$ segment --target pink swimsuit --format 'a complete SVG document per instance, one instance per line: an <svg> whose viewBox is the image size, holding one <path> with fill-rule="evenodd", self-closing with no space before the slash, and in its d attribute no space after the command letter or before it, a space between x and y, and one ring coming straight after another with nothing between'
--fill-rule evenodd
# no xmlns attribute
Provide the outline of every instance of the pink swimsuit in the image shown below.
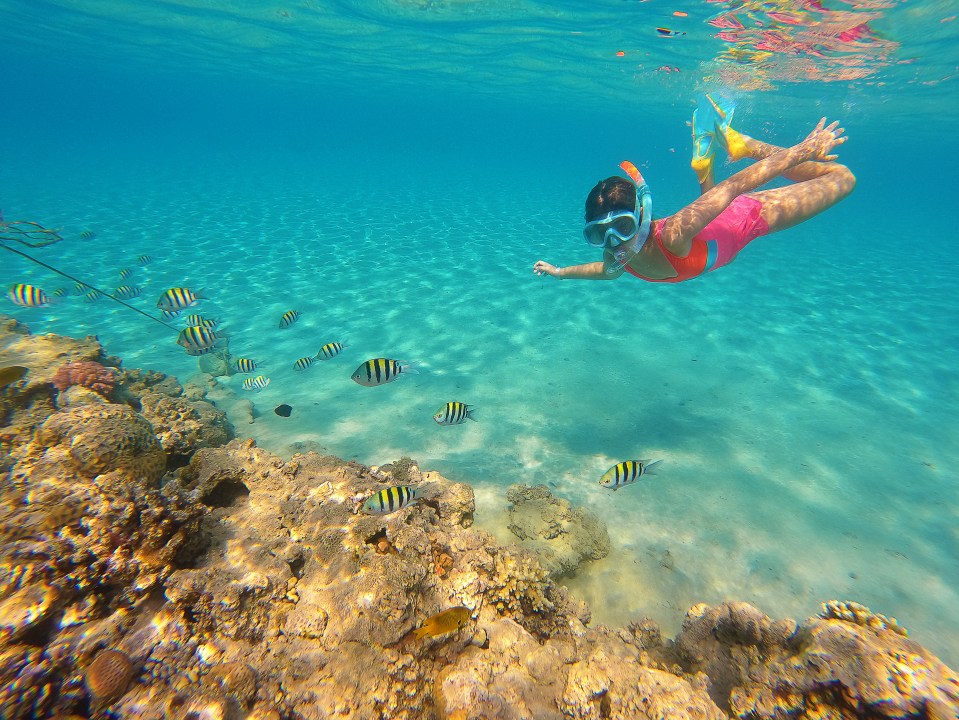
<svg viewBox="0 0 959 720"><path fill-rule="evenodd" d="M693 278L730 263L741 249L754 239L769 232L768 225L761 215L762 203L754 198L741 194L721 213L693 238L691 250L685 257L678 257L664 247L661 237L663 222L656 223L653 232L653 238L667 260L677 273L677 277L655 279L642 276L627 265L624 269L632 275L651 282L679 282Z"/></svg>

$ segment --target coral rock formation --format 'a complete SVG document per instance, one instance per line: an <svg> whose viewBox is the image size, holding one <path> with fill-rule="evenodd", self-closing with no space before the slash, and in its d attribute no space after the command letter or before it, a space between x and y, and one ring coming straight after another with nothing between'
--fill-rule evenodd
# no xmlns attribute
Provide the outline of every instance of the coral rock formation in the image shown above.
<svg viewBox="0 0 959 720"><path fill-rule="evenodd" d="M600 559L609 555L610 541L606 526L597 516L584 508L574 508L567 500L554 497L545 485L534 486L514 485L507 490L507 498L509 502L509 530L519 539L522 546L534 553L553 578L573 575L583 561Z"/></svg>
<svg viewBox="0 0 959 720"><path fill-rule="evenodd" d="M385 720L637 720L804 719L956 718L959 679L893 621L852 602L828 602L822 616L805 621L772 620L745 602L693 607L676 641L664 640L654 622L643 620L620 630L589 626L589 608L571 599L532 552L500 545L473 525L473 489L421 470L409 457L377 469L310 452L285 461L240 439L220 447L198 447L223 436L203 429L204 380L184 391L176 380L157 373L124 371L113 403L101 401L56 410L50 380L65 358L80 352L75 341L31 337L0 323L0 352L15 345L20 356L42 351L25 380L0 392L0 415L11 424L0 474L0 714L4 720L53 717L220 718L235 720ZM550 536L570 534L576 512L535 488L519 488L511 495ZM366 499L386 486L403 483L416 487L419 500L391 514L371 516L359 511ZM413 631L432 615L461 605L470 611L464 625L455 631L417 639Z"/></svg>
<svg viewBox="0 0 959 720"><path fill-rule="evenodd" d="M866 608L854 603L826 603L825 617L811 618L801 628L791 621L773 621L751 605L739 602L710 607L701 604L690 608L675 647L690 671L703 671L710 678L710 693L719 706L737 717L760 718L855 718L954 717L959 704L959 677L926 650L903 635L901 629L882 626ZM858 617L835 617L832 608L856 606Z"/></svg>
<svg viewBox="0 0 959 720"><path fill-rule="evenodd" d="M53 384L61 393L71 387L78 386L94 391L104 397L110 397L117 383L116 372L113 368L108 368L95 361L85 360L80 360L67 363L59 368L52 379Z"/></svg>

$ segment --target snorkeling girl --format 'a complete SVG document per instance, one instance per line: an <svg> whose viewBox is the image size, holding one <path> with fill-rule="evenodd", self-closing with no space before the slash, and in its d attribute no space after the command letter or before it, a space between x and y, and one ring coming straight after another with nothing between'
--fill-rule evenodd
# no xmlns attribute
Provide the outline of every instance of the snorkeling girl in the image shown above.
<svg viewBox="0 0 959 720"><path fill-rule="evenodd" d="M540 259L533 266L534 274L573 279L616 279L625 272L651 282L678 282L694 278L731 262L740 250L755 238L794 226L834 205L853 190L856 180L850 169L838 163L832 150L847 140L837 122L827 125L824 117L804 140L790 148L781 148L741 134L730 127L732 108L725 109L706 95L706 101L693 116L694 152L692 165L699 178L702 192L700 197L675 214L658 220L651 217L651 199L648 187L636 167L627 160L620 165L629 178L613 176L596 184L586 199L584 237L590 245L603 248L603 261L558 268ZM733 161L749 157L758 161L714 186L712 167L716 145L722 145ZM757 189L779 176L792 181L790 185L761 191ZM705 131L696 132L703 117L708 124Z"/></svg>

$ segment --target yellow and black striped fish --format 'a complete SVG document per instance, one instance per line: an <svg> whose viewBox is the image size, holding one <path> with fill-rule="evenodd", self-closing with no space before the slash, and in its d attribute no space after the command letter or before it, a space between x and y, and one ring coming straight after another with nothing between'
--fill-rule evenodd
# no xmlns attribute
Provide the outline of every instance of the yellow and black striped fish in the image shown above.
<svg viewBox="0 0 959 720"><path fill-rule="evenodd" d="M77 282L74 284L73 293L75 295L83 295L87 290L88 286L81 282Z"/></svg>
<svg viewBox="0 0 959 720"><path fill-rule="evenodd" d="M662 462L662 460L651 462L647 460L631 460L618 463L605 472L600 481L600 485L614 491L625 485L634 483L638 478L644 475L652 475L656 473L654 468Z"/></svg>
<svg viewBox="0 0 959 720"><path fill-rule="evenodd" d="M317 354L316 359L323 360L331 359L344 349L345 346L341 343L337 342L331 342L322 346Z"/></svg>
<svg viewBox="0 0 959 720"><path fill-rule="evenodd" d="M124 285L117 288L114 292L115 296L122 299L127 299L137 297L142 293L140 287Z"/></svg>
<svg viewBox="0 0 959 720"><path fill-rule="evenodd" d="M186 308L196 305L197 301L204 298L201 291L193 292L188 288L178 287L166 290L159 298L157 304L157 308L166 311L180 311Z"/></svg>
<svg viewBox="0 0 959 720"><path fill-rule="evenodd" d="M186 353L191 356L199 356L218 351L215 346L207 346L209 347L186 348Z"/></svg>
<svg viewBox="0 0 959 720"><path fill-rule="evenodd" d="M394 486L379 491L366 501L362 508L363 512L369 514L388 514L403 508L418 498L417 490L410 486Z"/></svg>
<svg viewBox="0 0 959 720"><path fill-rule="evenodd" d="M245 390L255 390L258 392L268 386L270 382L270 378L260 375L259 375L254 378L247 378L241 387Z"/></svg>
<svg viewBox="0 0 959 720"><path fill-rule="evenodd" d="M87 240L91 240L96 237L96 233L90 229L86 229L81 231L79 235L80 239Z"/></svg>
<svg viewBox="0 0 959 720"><path fill-rule="evenodd" d="M119 275L120 279L125 279L131 276L133 271L129 268L124 268L119 271Z"/></svg>
<svg viewBox="0 0 959 720"><path fill-rule="evenodd" d="M186 317L186 322L187 326L196 327L203 327L209 329L214 329L219 324L218 320L204 318L202 315L192 314Z"/></svg>
<svg viewBox="0 0 959 720"><path fill-rule="evenodd" d="M247 358L238 358L234 360L233 366L236 371L240 373L249 373L254 371L258 367L258 363L255 360Z"/></svg>
<svg viewBox="0 0 959 720"><path fill-rule="evenodd" d="M162 313L163 317L167 319L176 319L179 315L181 311L175 310L163 310Z"/></svg>
<svg viewBox="0 0 959 720"><path fill-rule="evenodd" d="M472 415L473 410L471 406L458 401L449 401L435 413L433 417L434 421L442 425L451 425L464 423L466 419L476 420Z"/></svg>
<svg viewBox="0 0 959 720"><path fill-rule="evenodd" d="M312 366L316 359L315 357L311 356L303 357L295 361L294 365L294 369L300 371L305 370Z"/></svg>
<svg viewBox="0 0 959 720"><path fill-rule="evenodd" d="M151 264L153 260L151 256L147 255L140 255L137 259L139 265L144 266Z"/></svg>
<svg viewBox="0 0 959 720"><path fill-rule="evenodd" d="M205 348L214 346L220 338L213 330L201 327L188 327L181 331L178 337L177 343L187 349Z"/></svg>
<svg viewBox="0 0 959 720"><path fill-rule="evenodd" d="M281 329L286 329L293 325L297 320L301 313L296 310L290 310L282 314L278 327Z"/></svg>
<svg viewBox="0 0 959 720"><path fill-rule="evenodd" d="M11 286L8 292L8 298L15 304L22 307L45 307L51 304L51 299L41 288L28 284L21 283Z"/></svg>
<svg viewBox="0 0 959 720"><path fill-rule="evenodd" d="M386 358L375 358L366 361L358 367L351 377L358 384L369 387L381 385L396 380L401 373L411 371L408 363Z"/></svg>
<svg viewBox="0 0 959 720"><path fill-rule="evenodd" d="M66 296L68 292L68 288L59 287L52 292L53 296L59 298Z"/></svg>
<svg viewBox="0 0 959 720"><path fill-rule="evenodd" d="M102 292L96 289L92 289L84 295L84 301L90 303L95 302L101 299L104 295Z"/></svg>

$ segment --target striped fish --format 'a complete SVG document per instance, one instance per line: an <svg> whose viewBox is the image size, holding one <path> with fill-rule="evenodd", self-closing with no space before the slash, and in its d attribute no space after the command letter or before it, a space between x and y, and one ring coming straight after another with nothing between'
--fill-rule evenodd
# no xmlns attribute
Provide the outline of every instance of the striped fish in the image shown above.
<svg viewBox="0 0 959 720"><path fill-rule="evenodd" d="M186 322L187 326L196 327L203 327L209 329L214 329L219 324L218 320L204 318L202 315L192 314L186 317Z"/></svg>
<svg viewBox="0 0 959 720"><path fill-rule="evenodd" d="M175 319L178 317L181 311L177 310L163 310L162 313L163 317L170 320Z"/></svg>
<svg viewBox="0 0 959 720"><path fill-rule="evenodd" d="M333 358L346 347L342 343L336 342L331 342L322 346L317 354L316 359L321 360L325 360Z"/></svg>
<svg viewBox="0 0 959 720"><path fill-rule="evenodd" d="M464 423L466 419L476 420L472 415L472 407L464 403L456 401L449 401L435 413L433 417L434 421L441 425L452 425Z"/></svg>
<svg viewBox="0 0 959 720"><path fill-rule="evenodd" d="M77 282L74 284L73 293L75 295L82 295L86 293L88 286L81 282Z"/></svg>
<svg viewBox="0 0 959 720"><path fill-rule="evenodd" d="M11 286L7 294L9 299L15 304L22 307L45 307L51 304L51 299L41 288L28 284L21 283Z"/></svg>
<svg viewBox="0 0 959 720"><path fill-rule="evenodd" d="M401 373L411 371L408 363L386 358L375 358L366 361L358 367L351 377L358 384L369 387L382 385L396 380Z"/></svg>
<svg viewBox="0 0 959 720"><path fill-rule="evenodd" d="M96 234L93 230L86 229L80 232L79 237L84 240L90 240L95 238Z"/></svg>
<svg viewBox="0 0 959 720"><path fill-rule="evenodd" d="M84 295L84 301L90 303L95 302L99 300L104 296L102 292L96 289L92 289Z"/></svg>
<svg viewBox="0 0 959 720"><path fill-rule="evenodd" d="M140 255L137 259L138 264L142 266L149 265L153 260L151 256L147 255Z"/></svg>
<svg viewBox="0 0 959 720"><path fill-rule="evenodd" d="M157 308L166 311L180 311L186 308L194 306L201 299L203 299L202 290L195 293L188 288L178 287L166 290L159 298L157 304Z"/></svg>
<svg viewBox="0 0 959 720"><path fill-rule="evenodd" d="M278 327L281 329L286 329L293 325L297 320L301 313L296 310L290 310L282 314Z"/></svg>
<svg viewBox="0 0 959 720"><path fill-rule="evenodd" d="M217 350L215 346L209 346L207 347L199 347L195 348L189 347L185 349L186 353L191 356L199 356L204 355L208 353L214 352Z"/></svg>
<svg viewBox="0 0 959 720"><path fill-rule="evenodd" d="M270 382L270 378L260 375L259 375L254 378L249 378L245 379L241 389L248 390L255 390L258 392L268 386Z"/></svg>
<svg viewBox="0 0 959 720"><path fill-rule="evenodd" d="M120 279L125 279L131 276L133 272L130 268L124 268L119 271L119 275Z"/></svg>
<svg viewBox="0 0 959 720"><path fill-rule="evenodd" d="M311 356L303 357L295 361L294 365L294 369L300 371L305 370L312 366L316 359L315 357Z"/></svg>
<svg viewBox="0 0 959 720"><path fill-rule="evenodd" d="M640 476L657 474L654 468L663 461L661 459L653 462L646 460L637 461L631 460L618 463L609 469L600 479L600 485L614 491L625 485L634 483Z"/></svg>
<svg viewBox="0 0 959 720"><path fill-rule="evenodd" d="M240 373L251 373L258 367L258 363L255 360L247 358L238 358L234 360L233 366L236 371Z"/></svg>
<svg viewBox="0 0 959 720"><path fill-rule="evenodd" d="M53 291L53 296L59 298L66 296L68 292L67 288L60 287Z"/></svg>
<svg viewBox="0 0 959 720"><path fill-rule="evenodd" d="M362 508L363 512L369 514L388 514L407 506L418 497L417 490L410 486L394 486L379 491L366 501Z"/></svg>
<svg viewBox="0 0 959 720"><path fill-rule="evenodd" d="M214 346L220 338L214 331L201 327L187 327L179 333L177 343L187 349L205 348Z"/></svg>
<svg viewBox="0 0 959 720"><path fill-rule="evenodd" d="M121 299L127 299L137 297L142 293L140 287L124 285L125 286L118 287L114 292L115 296Z"/></svg>

